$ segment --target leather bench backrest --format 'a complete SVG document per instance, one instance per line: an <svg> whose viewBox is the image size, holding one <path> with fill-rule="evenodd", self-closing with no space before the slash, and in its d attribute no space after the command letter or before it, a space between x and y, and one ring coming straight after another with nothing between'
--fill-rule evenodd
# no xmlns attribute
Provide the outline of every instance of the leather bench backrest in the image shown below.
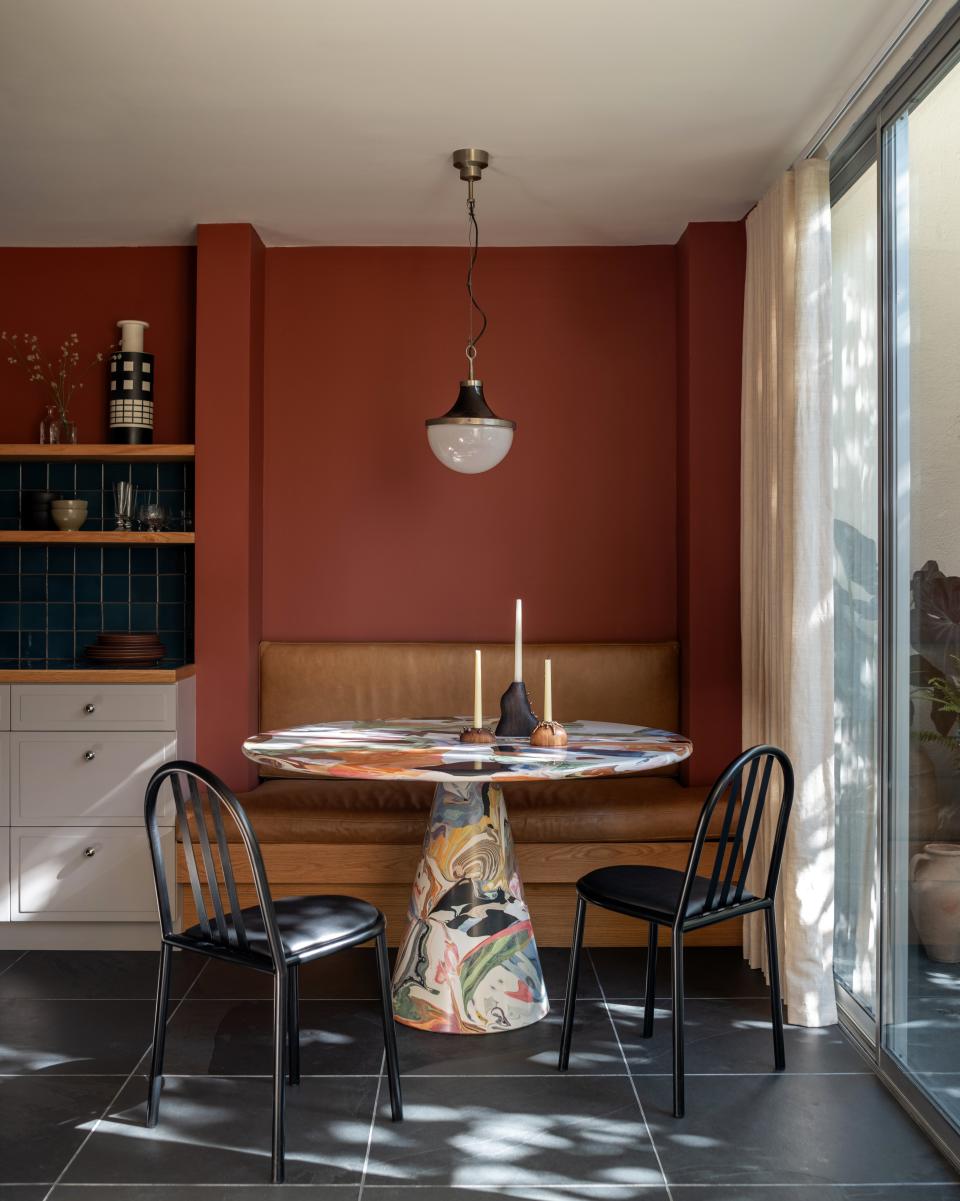
<svg viewBox="0 0 960 1201"><path fill-rule="evenodd" d="M326 721L464 715L472 712L474 643L370 643L262 642L260 660L260 727L266 731ZM571 643L527 644L524 649L524 674L535 711L542 712L544 658L553 661L554 718L561 722L583 719L639 724L676 731L679 720L679 650L677 642L653 643ZM513 676L513 644L478 644L483 653L483 709L488 718L499 714L499 698Z"/></svg>

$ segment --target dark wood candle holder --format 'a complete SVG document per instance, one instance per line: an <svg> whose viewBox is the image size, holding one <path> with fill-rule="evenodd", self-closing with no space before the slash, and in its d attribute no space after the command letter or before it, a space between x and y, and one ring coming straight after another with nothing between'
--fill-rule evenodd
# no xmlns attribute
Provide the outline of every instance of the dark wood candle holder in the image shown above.
<svg viewBox="0 0 960 1201"><path fill-rule="evenodd" d="M531 707L525 683L521 681L513 681L500 699L501 716L496 729L496 736L501 737L528 737L537 725L539 720Z"/></svg>
<svg viewBox="0 0 960 1201"><path fill-rule="evenodd" d="M537 724L530 736L531 745L543 748L558 747L563 747L567 745L568 739L567 733L563 725L554 721L544 721Z"/></svg>
<svg viewBox="0 0 960 1201"><path fill-rule="evenodd" d="M460 741L464 743L479 744L491 744L496 742L495 735L483 727L470 727L464 729L459 736Z"/></svg>

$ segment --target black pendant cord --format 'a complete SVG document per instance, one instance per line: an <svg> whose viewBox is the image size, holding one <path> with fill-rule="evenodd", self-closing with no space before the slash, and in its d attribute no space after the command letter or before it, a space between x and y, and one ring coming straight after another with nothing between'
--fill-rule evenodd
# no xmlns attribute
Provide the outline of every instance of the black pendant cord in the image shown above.
<svg viewBox="0 0 960 1201"><path fill-rule="evenodd" d="M479 232L475 212L475 199L471 196L468 200L469 246L469 258L466 285L471 307L470 314L470 331L467 349L467 356L470 367L470 377L475 377L474 364L476 357L476 346L486 331L488 322L487 315L476 299L473 288L473 275L479 251ZM480 314L483 323L475 337L473 331L473 310Z"/></svg>

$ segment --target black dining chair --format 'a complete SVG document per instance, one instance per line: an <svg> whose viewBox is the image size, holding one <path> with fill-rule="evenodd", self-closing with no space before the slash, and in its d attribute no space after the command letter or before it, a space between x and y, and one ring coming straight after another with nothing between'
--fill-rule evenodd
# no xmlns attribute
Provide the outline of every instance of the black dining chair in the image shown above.
<svg viewBox="0 0 960 1201"><path fill-rule="evenodd" d="M272 1183L284 1180L285 1124L285 1060L291 1084L299 1084L299 965L370 940L375 939L385 1045L393 1121L402 1120L401 1091L383 913L366 901L346 896L301 896L272 900L259 845L246 813L232 792L212 773L192 762L176 761L163 765L150 779L145 796L145 818L155 877L162 941L148 1097L147 1125L153 1127L158 1121L173 949L180 948L273 975L273 1088ZM157 818L157 808L162 786L169 780L175 804L177 824L198 921L178 934L174 931L169 890ZM257 896L257 905L241 908L222 809L236 824Z"/></svg>
<svg viewBox="0 0 960 1201"><path fill-rule="evenodd" d="M765 918L769 966L775 1069L784 1071L785 1055L774 902L794 790L793 768L786 752L772 745L760 745L742 753L721 773L702 807L685 871L647 866L613 866L592 871L577 881L577 899L558 1068L564 1072L568 1067L582 942L587 902L649 922L642 1037L649 1038L653 1032L658 931L661 925L671 927L674 1116L684 1116L684 1045L683 939L686 932L761 910ZM747 875L754 856L775 763L779 764L782 779L780 808L763 893L756 896L746 888ZM708 877L698 873L714 812L725 797L713 866Z"/></svg>

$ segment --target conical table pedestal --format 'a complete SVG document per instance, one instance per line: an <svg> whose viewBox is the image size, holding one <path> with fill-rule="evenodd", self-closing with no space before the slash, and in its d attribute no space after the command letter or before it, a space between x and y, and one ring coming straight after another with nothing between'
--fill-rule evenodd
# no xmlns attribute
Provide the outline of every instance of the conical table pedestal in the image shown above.
<svg viewBox="0 0 960 1201"><path fill-rule="evenodd" d="M549 1012L546 989L516 859L502 789L495 783L443 783L437 786L409 906L408 925L395 963L393 1001L396 1020L419 1029L455 1034L488 1033L511 1030L537 1022Z"/></svg>

